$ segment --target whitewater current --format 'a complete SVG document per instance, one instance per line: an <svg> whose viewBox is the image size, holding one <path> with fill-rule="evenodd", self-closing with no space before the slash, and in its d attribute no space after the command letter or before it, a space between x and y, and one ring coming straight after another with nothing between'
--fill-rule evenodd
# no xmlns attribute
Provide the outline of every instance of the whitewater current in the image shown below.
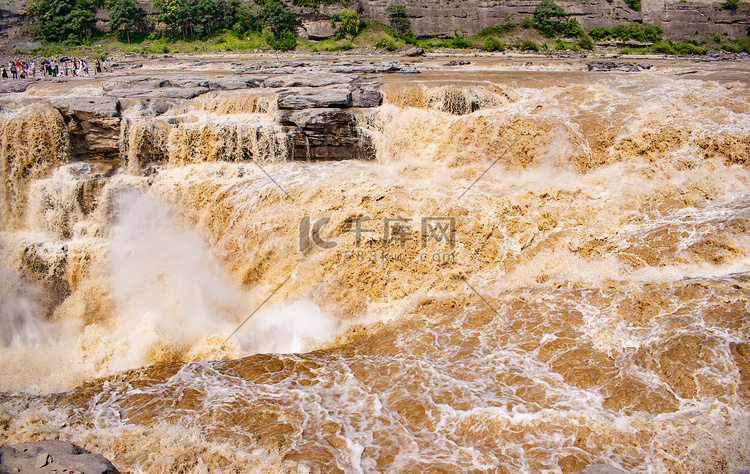
<svg viewBox="0 0 750 474"><path fill-rule="evenodd" d="M21 99L0 112L0 153L3 183L0 243L0 444L53 438L70 441L107 457L124 473L326 472L566 473L603 463L634 473L739 473L750 467L750 88L744 83L653 71L634 74L573 74L574 80L503 83L501 75L469 85L385 84L385 103L358 125L375 147L374 161L287 162L285 135L274 123L275 95L264 91L223 92L173 104L163 116L147 117L125 100L119 162L71 161L66 124L56 110Z"/></svg>

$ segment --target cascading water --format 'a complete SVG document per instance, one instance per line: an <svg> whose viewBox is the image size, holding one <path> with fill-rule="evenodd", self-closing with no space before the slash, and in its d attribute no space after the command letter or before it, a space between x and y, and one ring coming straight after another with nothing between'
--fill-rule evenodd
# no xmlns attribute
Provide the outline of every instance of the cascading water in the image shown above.
<svg viewBox="0 0 750 474"><path fill-rule="evenodd" d="M470 86L387 85L378 114L362 116L360 126L375 147L375 161L291 162L272 96L234 92L174 103L157 113L135 100L123 109L120 170L105 163L68 162L64 124L51 111L19 108L3 118L4 229L0 237L0 317L6 332L0 338L1 439L10 443L58 436L102 453L126 472L570 472L601 462L632 472L740 472L750 465L750 323L748 303L750 277L750 91L746 84L676 79L666 74L596 76L532 87L501 83ZM258 307L258 311L229 340L229 335Z"/></svg>

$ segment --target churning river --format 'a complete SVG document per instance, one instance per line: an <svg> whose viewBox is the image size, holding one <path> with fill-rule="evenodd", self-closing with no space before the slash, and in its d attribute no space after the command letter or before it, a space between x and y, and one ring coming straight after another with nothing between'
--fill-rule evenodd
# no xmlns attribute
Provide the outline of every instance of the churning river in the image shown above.
<svg viewBox="0 0 750 474"><path fill-rule="evenodd" d="M484 58L456 68L425 60L423 74L382 76L383 104L357 124L375 152L373 160L297 161L286 159L288 143L276 121L276 92L264 88L213 92L188 100L172 100L159 116L144 114L139 100L123 100L119 158L107 161L70 159L67 125L56 110L39 103L52 96L102 95L100 84L90 81L73 88L45 82L4 100L0 117L0 156L3 180L0 245L0 441L5 443L57 438L105 455L123 472L568 473L598 462L637 473L738 473L750 467L750 95L747 63L660 63L639 73L587 73L585 65L560 62L532 65Z"/></svg>

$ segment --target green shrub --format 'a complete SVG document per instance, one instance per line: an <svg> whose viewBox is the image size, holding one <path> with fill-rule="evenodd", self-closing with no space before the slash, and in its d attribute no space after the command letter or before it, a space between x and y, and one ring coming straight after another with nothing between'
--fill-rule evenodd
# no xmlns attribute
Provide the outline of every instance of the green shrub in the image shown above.
<svg viewBox="0 0 750 474"><path fill-rule="evenodd" d="M514 30L518 25L517 23L507 22L483 28L477 35L479 37L484 37L496 35L502 35L506 33ZM529 27L533 27L533 21L529 18L529 22L531 22Z"/></svg>
<svg viewBox="0 0 750 474"><path fill-rule="evenodd" d="M667 54L676 54L676 52L670 41L664 41L656 43L651 47L652 51Z"/></svg>
<svg viewBox="0 0 750 474"><path fill-rule="evenodd" d="M417 44L417 39L415 35L411 29L404 33L403 38L406 44L410 44L415 45Z"/></svg>
<svg viewBox="0 0 750 474"><path fill-rule="evenodd" d="M360 30L361 18L359 13L352 9L343 9L343 10L331 16L331 23L332 27L336 28L336 23L340 23L339 29L339 33L347 37L356 37Z"/></svg>
<svg viewBox="0 0 750 474"><path fill-rule="evenodd" d="M739 0L726 0L725 2L721 4L722 8L732 10L737 10L739 5Z"/></svg>
<svg viewBox="0 0 750 474"><path fill-rule="evenodd" d="M534 15L533 24L543 35L552 36L557 32L562 31L568 22L565 21L567 14L564 9L551 0L544 0L535 8Z"/></svg>
<svg viewBox="0 0 750 474"><path fill-rule="evenodd" d="M632 10L636 11L640 11L641 9L641 1L639 0L624 0L624 1Z"/></svg>
<svg viewBox="0 0 750 474"><path fill-rule="evenodd" d="M745 52L750 54L750 38L744 38L740 39L733 39L726 41L722 44L722 49L731 52L736 53Z"/></svg>
<svg viewBox="0 0 750 474"><path fill-rule="evenodd" d="M232 25L231 31L234 36L238 38L241 38L244 34L245 29L243 24L241 22L237 22Z"/></svg>
<svg viewBox="0 0 750 474"><path fill-rule="evenodd" d="M329 5L337 2L337 0L292 0L291 4L298 6L304 6L316 8L320 5ZM261 1L256 3L262 3Z"/></svg>
<svg viewBox="0 0 750 474"><path fill-rule="evenodd" d="M523 17L525 18L522 18L521 24L524 29L529 29L534 27L534 22L532 18L528 17Z"/></svg>
<svg viewBox="0 0 750 474"><path fill-rule="evenodd" d="M662 29L658 26L647 24L640 24L636 22L631 22L627 25L617 25L611 28L611 36L625 41L632 40L643 42L649 42L656 43L662 40Z"/></svg>
<svg viewBox="0 0 750 474"><path fill-rule="evenodd" d="M269 46L276 50L285 51L293 50L297 47L297 42L296 38L292 32L288 30L283 30L269 42Z"/></svg>
<svg viewBox="0 0 750 474"><path fill-rule="evenodd" d="M266 44L270 45L271 43L274 39L274 34L272 30L268 27L264 27L261 33L261 36L263 40Z"/></svg>
<svg viewBox="0 0 750 474"><path fill-rule="evenodd" d="M535 42L531 40L526 40L517 45L517 49L521 50L522 51L539 51L539 45Z"/></svg>
<svg viewBox="0 0 750 474"><path fill-rule="evenodd" d="M719 34L715 34L713 38L713 41L718 44L721 44L722 42L721 36Z"/></svg>
<svg viewBox="0 0 750 474"><path fill-rule="evenodd" d="M456 30L454 33L454 37L450 40L450 47L458 49L465 49L472 48L473 46L472 42L468 39L464 37Z"/></svg>
<svg viewBox="0 0 750 474"><path fill-rule="evenodd" d="M593 50L594 48L594 43L591 37L588 35L584 33L582 37L580 39L578 45L583 49L589 50Z"/></svg>
<svg viewBox="0 0 750 474"><path fill-rule="evenodd" d="M595 41L600 41L607 38L611 35L611 30L607 27L597 26L588 32L588 35Z"/></svg>
<svg viewBox="0 0 750 474"><path fill-rule="evenodd" d="M398 48L398 43L396 39L392 36L384 32L380 32L374 39L374 43L373 43L376 48L384 48L389 51L393 51Z"/></svg>
<svg viewBox="0 0 750 474"><path fill-rule="evenodd" d="M675 51L679 54L686 55L702 55L706 53L705 49L701 48L689 41L685 41L680 43L679 43L674 46Z"/></svg>
<svg viewBox="0 0 750 474"><path fill-rule="evenodd" d="M563 41L561 40L556 40L555 50L557 51L561 51L566 50L568 45Z"/></svg>
<svg viewBox="0 0 750 474"><path fill-rule="evenodd" d="M389 15L391 25L397 33L402 34L406 32L410 27L410 21L407 15L405 6L393 4L387 7L386 11Z"/></svg>
<svg viewBox="0 0 750 474"><path fill-rule="evenodd" d="M493 36L487 36L482 40L482 44L481 49L488 52L503 51L505 50L505 43Z"/></svg>
<svg viewBox="0 0 750 474"><path fill-rule="evenodd" d="M668 39L668 40L656 43L651 47L651 51L667 54L684 55L702 55L706 53L706 50L690 42L686 41L680 43L676 43Z"/></svg>
<svg viewBox="0 0 750 474"><path fill-rule="evenodd" d="M579 37L586 34L584 30L575 18L573 18L566 23L561 26L560 32L564 35L568 37Z"/></svg>

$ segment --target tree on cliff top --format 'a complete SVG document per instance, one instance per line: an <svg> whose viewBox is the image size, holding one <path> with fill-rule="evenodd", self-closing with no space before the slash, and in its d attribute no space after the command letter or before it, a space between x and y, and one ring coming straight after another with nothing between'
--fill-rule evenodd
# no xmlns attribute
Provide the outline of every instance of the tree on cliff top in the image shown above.
<svg viewBox="0 0 750 474"><path fill-rule="evenodd" d="M134 0L118 0L109 8L110 20L110 29L113 31L123 30L127 38L128 44L130 44L130 31L142 29L144 27L143 14L136 4Z"/></svg>

